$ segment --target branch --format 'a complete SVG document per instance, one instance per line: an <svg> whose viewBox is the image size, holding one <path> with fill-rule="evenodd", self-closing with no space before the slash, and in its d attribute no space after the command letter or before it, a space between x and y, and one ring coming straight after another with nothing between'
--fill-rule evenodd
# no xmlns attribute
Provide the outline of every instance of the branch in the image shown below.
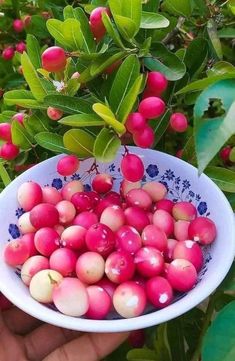
<svg viewBox="0 0 235 361"><path fill-rule="evenodd" d="M176 27L169 33L167 35L162 41L165 45L169 43L174 36L178 34L180 30L179 29L181 28L185 21L185 18L181 16L182 17L179 17Z"/></svg>

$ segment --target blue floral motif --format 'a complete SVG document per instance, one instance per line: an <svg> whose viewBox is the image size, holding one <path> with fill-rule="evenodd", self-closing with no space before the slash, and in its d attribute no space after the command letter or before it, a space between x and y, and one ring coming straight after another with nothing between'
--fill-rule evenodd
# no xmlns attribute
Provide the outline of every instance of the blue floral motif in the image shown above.
<svg viewBox="0 0 235 361"><path fill-rule="evenodd" d="M54 179L53 180L51 186L57 189L58 190L62 188L63 186L62 180L60 178L56 178Z"/></svg>
<svg viewBox="0 0 235 361"><path fill-rule="evenodd" d="M84 187L84 191L87 192L91 191L91 186L89 184L85 184Z"/></svg>
<svg viewBox="0 0 235 361"><path fill-rule="evenodd" d="M168 182L162 181L158 182L162 184L166 187L167 191L169 191L169 187L167 183Z"/></svg>
<svg viewBox="0 0 235 361"><path fill-rule="evenodd" d="M175 188L178 192L180 189L181 188L177 185Z"/></svg>
<svg viewBox="0 0 235 361"><path fill-rule="evenodd" d="M80 180L81 178L79 174L76 173L72 175L71 178L73 180Z"/></svg>
<svg viewBox="0 0 235 361"><path fill-rule="evenodd" d="M170 181L174 179L175 177L175 176L174 172L170 169L169 169L165 171L164 175L166 179Z"/></svg>
<svg viewBox="0 0 235 361"><path fill-rule="evenodd" d="M143 181L145 183L147 180L146 175L144 175L142 179L142 183Z"/></svg>
<svg viewBox="0 0 235 361"><path fill-rule="evenodd" d="M20 232L18 226L15 224L9 224L9 226L8 231L10 235L11 235L13 239L15 239L19 237L20 237Z"/></svg>
<svg viewBox="0 0 235 361"><path fill-rule="evenodd" d="M147 167L146 172L148 174L150 178L154 178L155 177L159 174L159 170L157 166L158 165L151 164Z"/></svg>
<svg viewBox="0 0 235 361"><path fill-rule="evenodd" d="M189 189L191 185L189 181L185 179L185 180L182 181L183 188L184 190Z"/></svg>
<svg viewBox="0 0 235 361"><path fill-rule="evenodd" d="M196 201L200 201L201 197L199 194L196 194L196 198L195 196Z"/></svg>
<svg viewBox="0 0 235 361"><path fill-rule="evenodd" d="M115 171L115 165L113 162L110 166L109 164L109 171L111 172Z"/></svg>
<svg viewBox="0 0 235 361"><path fill-rule="evenodd" d="M195 195L195 193L194 192L190 190L189 192L189 196L193 198Z"/></svg>
<svg viewBox="0 0 235 361"><path fill-rule="evenodd" d="M25 212L23 208L17 208L17 210L15 212L16 217L19 219L21 215L23 215Z"/></svg>
<svg viewBox="0 0 235 361"><path fill-rule="evenodd" d="M205 202L200 202L197 208L198 211L200 215L202 215L206 213L207 211L207 203Z"/></svg>
<svg viewBox="0 0 235 361"><path fill-rule="evenodd" d="M180 177L176 177L175 180L175 184L178 185L180 184L181 178Z"/></svg>

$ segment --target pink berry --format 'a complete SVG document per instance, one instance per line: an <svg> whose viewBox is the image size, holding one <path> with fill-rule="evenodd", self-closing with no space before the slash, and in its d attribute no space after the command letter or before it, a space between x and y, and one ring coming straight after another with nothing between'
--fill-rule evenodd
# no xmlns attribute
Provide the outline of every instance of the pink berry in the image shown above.
<svg viewBox="0 0 235 361"><path fill-rule="evenodd" d="M161 94L163 92L167 89L168 82L166 78L163 73L153 71L148 73L147 82L146 87L147 85L148 90L149 90L157 95Z"/></svg>
<svg viewBox="0 0 235 361"><path fill-rule="evenodd" d="M131 318L139 316L144 312L147 303L146 294L143 288L134 282L133 281L129 281L123 283L117 287L114 293L113 297L113 301L114 307L118 314L125 318Z"/></svg>
<svg viewBox="0 0 235 361"><path fill-rule="evenodd" d="M98 223L98 218L96 214L92 212L86 211L84 212L82 212L75 217L73 221L73 225L78 225L83 227L87 229L88 229L94 224Z"/></svg>
<svg viewBox="0 0 235 361"><path fill-rule="evenodd" d="M203 254L201 249L197 242L189 240L184 240L186 241L179 241L175 247L173 253L173 259L185 259L189 261L193 264L197 271L198 273L202 267L203 263Z"/></svg>
<svg viewBox="0 0 235 361"><path fill-rule="evenodd" d="M167 242L167 248L164 253L164 255L165 261L170 262L173 260L173 255L174 249L178 242L176 239L168 239Z"/></svg>
<svg viewBox="0 0 235 361"><path fill-rule="evenodd" d="M188 127L188 121L184 114L180 113L175 113L171 115L170 120L170 124L172 129L177 132L181 133L186 131Z"/></svg>
<svg viewBox="0 0 235 361"><path fill-rule="evenodd" d="M140 113L136 112L137 113L131 113L128 117L126 122L125 125L128 131L133 134L133 133L141 131L146 127L146 119Z"/></svg>
<svg viewBox="0 0 235 361"><path fill-rule="evenodd" d="M40 255L36 255L27 259L24 263L21 269L21 278L25 285L29 286L30 283L33 276L37 273L42 270L49 269L49 263L48 258Z"/></svg>
<svg viewBox="0 0 235 361"><path fill-rule="evenodd" d="M168 199L162 199L158 201L157 202L155 206L157 210L163 210L171 214L172 214L172 210L174 205L174 202Z"/></svg>
<svg viewBox="0 0 235 361"><path fill-rule="evenodd" d="M202 244L202 245L206 245L210 244L215 240L217 232L216 227L213 221L205 217L199 217L195 219L190 223L188 231L189 235L189 239L196 241Z"/></svg>
<svg viewBox="0 0 235 361"><path fill-rule="evenodd" d="M47 116L52 120L56 121L62 118L63 114L63 111L60 110L56 108L52 107L48 107L47 110Z"/></svg>
<svg viewBox="0 0 235 361"><path fill-rule="evenodd" d="M153 213L149 212L147 214L149 219L149 223L152 224L153 224Z"/></svg>
<svg viewBox="0 0 235 361"><path fill-rule="evenodd" d="M160 116L164 113L165 109L165 104L163 100L158 97L148 97L141 101L138 109L141 114L147 119L152 119L156 118Z"/></svg>
<svg viewBox="0 0 235 361"><path fill-rule="evenodd" d="M19 154L19 150L18 146L15 145L11 143L6 143L2 145L0 151L0 155L3 159L8 160L12 160L16 158Z"/></svg>
<svg viewBox="0 0 235 361"><path fill-rule="evenodd" d="M53 205L55 205L61 201L62 201L62 196L60 192L54 187L48 186L46 186L42 188L42 202L45 203L49 203Z"/></svg>
<svg viewBox="0 0 235 361"><path fill-rule="evenodd" d="M93 191L89 191L89 196L91 200L92 204L92 208L95 208L100 202L101 198L100 194L96 193L98 192Z"/></svg>
<svg viewBox="0 0 235 361"><path fill-rule="evenodd" d="M145 246L149 246L154 247L160 251L160 252L164 252L167 248L167 239L166 235L163 231L152 224L145 227L142 233L142 237L143 245Z"/></svg>
<svg viewBox="0 0 235 361"><path fill-rule="evenodd" d="M71 276L75 270L75 268L77 260L77 256L75 252L70 249L66 248L59 248L54 251L50 256L49 262L50 266L50 269L52 269L58 272L63 276Z"/></svg>
<svg viewBox="0 0 235 361"><path fill-rule="evenodd" d="M86 316L88 319L92 319L99 320L103 319L107 316L111 309L112 303L111 299L108 293L101 287L96 285L91 285L93 286L88 286L86 290L88 294L89 306Z"/></svg>
<svg viewBox="0 0 235 361"><path fill-rule="evenodd" d="M140 208L144 210L149 210L152 204L152 200L149 194L143 189L132 189L127 193L126 198L127 203L131 208L131 206L135 207L135 206Z"/></svg>
<svg viewBox="0 0 235 361"><path fill-rule="evenodd" d="M61 282L63 278L61 274L56 271L48 269L47 269L37 272L32 278L29 287L30 294L33 298L39 302L44 303L52 303L53 299L53 289Z"/></svg>
<svg viewBox="0 0 235 361"><path fill-rule="evenodd" d="M172 302L173 298L173 290L169 282L164 278L159 276L151 278L147 281L146 286L146 291L148 300L157 308L163 308L167 306Z"/></svg>
<svg viewBox="0 0 235 361"><path fill-rule="evenodd" d="M22 54L25 50L26 52L26 44L22 41L23 42L19 42L18 45L17 43L15 47L16 51Z"/></svg>
<svg viewBox="0 0 235 361"><path fill-rule="evenodd" d="M79 256L79 257L76 264L76 272L77 276L80 280L86 284L93 284L101 280L104 275L105 265L105 263L103 257L99 254L95 252L86 252Z"/></svg>
<svg viewBox="0 0 235 361"><path fill-rule="evenodd" d="M44 203L43 203L36 205L30 212L30 221L34 228L39 229L43 227L52 227L58 224L59 222L59 213L55 206L50 204Z"/></svg>
<svg viewBox="0 0 235 361"><path fill-rule="evenodd" d="M4 256L5 262L9 265L14 267L15 266L21 265L29 258L30 252L28 245L20 239L15 239L9 242L8 242L4 249Z"/></svg>
<svg viewBox="0 0 235 361"><path fill-rule="evenodd" d="M183 220L179 220L174 223L174 232L175 238L179 241L184 241L188 239L189 239L188 233L188 229L190 224L190 222Z"/></svg>
<svg viewBox="0 0 235 361"><path fill-rule="evenodd" d="M170 263L167 272L167 279L171 285L173 289L174 289L181 292L186 292L192 289L196 283L197 279L197 273L195 268L192 263L186 260L182 259L176 259Z"/></svg>
<svg viewBox="0 0 235 361"><path fill-rule="evenodd" d="M120 194L114 191L111 191L106 194L105 193L104 199L109 201L113 202L113 204L121 206L122 200Z"/></svg>
<svg viewBox="0 0 235 361"><path fill-rule="evenodd" d="M142 348L145 344L145 334L144 330L140 329L142 330L136 330L131 332L128 338L128 341L130 345L134 348Z"/></svg>
<svg viewBox="0 0 235 361"><path fill-rule="evenodd" d="M140 157L134 154L128 154L123 157L123 158L121 162L121 170L123 175L125 179L131 182L136 182L140 181L143 177L144 173L144 166L142 161Z"/></svg>
<svg viewBox="0 0 235 361"><path fill-rule="evenodd" d="M18 33L23 31L24 29L24 22L20 19L15 19L13 22L13 29L16 30L14 31Z"/></svg>
<svg viewBox="0 0 235 361"><path fill-rule="evenodd" d="M12 139L11 134L11 124L7 123L0 123L0 139L10 143Z"/></svg>
<svg viewBox="0 0 235 361"><path fill-rule="evenodd" d="M197 211L195 207L192 203L188 202L182 202L184 201L176 203L173 207L172 212L174 219L177 220L181 220L190 221L196 218L197 214Z"/></svg>
<svg viewBox="0 0 235 361"><path fill-rule="evenodd" d="M59 72L63 71L66 65L66 55L64 49L61 48L56 46L54 46L46 49L42 54L42 67L49 72Z"/></svg>
<svg viewBox="0 0 235 361"><path fill-rule="evenodd" d="M85 239L88 250L96 252L102 255L102 256L106 256L110 254L113 250L115 245L115 239L114 234L111 229L107 226L103 224L99 223L92 225L88 230L86 234L86 239Z"/></svg>
<svg viewBox="0 0 235 361"><path fill-rule="evenodd" d="M78 212L82 212L91 210L93 205L92 202L92 200L89 195L89 192L77 192L72 196L71 201L75 207Z"/></svg>
<svg viewBox="0 0 235 361"><path fill-rule="evenodd" d="M41 187L38 183L31 181L21 184L18 190L17 195L17 199L20 206L26 211L30 211L37 205L42 202L42 191Z"/></svg>
<svg viewBox="0 0 235 361"><path fill-rule="evenodd" d="M52 297L53 297L53 301L58 310L62 313L69 316L79 317L83 315L87 312L89 305L88 294L86 289L83 283L76 278L71 278L67 277L63 279L54 287Z"/></svg>
<svg viewBox="0 0 235 361"><path fill-rule="evenodd" d="M119 251L124 251L128 253L133 255L140 249L142 245L142 241L140 236L136 229L133 227L125 225L120 228L116 233L116 249Z"/></svg>
<svg viewBox="0 0 235 361"><path fill-rule="evenodd" d="M16 113L12 118L12 120L15 120L18 121L22 126L24 122L25 114L23 113Z"/></svg>
<svg viewBox="0 0 235 361"><path fill-rule="evenodd" d="M222 148L219 154L220 154L220 157L225 163L229 161L229 158L232 148L231 146L227 146L223 148Z"/></svg>
<svg viewBox="0 0 235 361"><path fill-rule="evenodd" d="M15 51L13 47L8 47L4 49L2 53L2 58L7 61L11 60L14 57Z"/></svg>
<svg viewBox="0 0 235 361"><path fill-rule="evenodd" d="M41 255L49 257L55 250L59 248L59 246L60 238L58 234L53 228L45 227L40 229L36 232L34 240L35 242L35 246L38 251Z"/></svg>
<svg viewBox="0 0 235 361"><path fill-rule="evenodd" d="M67 227L63 232L61 235L61 242L63 246L69 248L73 250L79 250L83 248L85 244L85 238L87 231L85 228L78 225L72 225L74 226Z"/></svg>
<svg viewBox="0 0 235 361"><path fill-rule="evenodd" d="M80 73L78 72L74 72L71 77L71 79L78 79L80 77Z"/></svg>
<svg viewBox="0 0 235 361"><path fill-rule="evenodd" d="M60 159L57 164L57 171L60 175L65 176L69 176L77 172L79 168L79 159L74 155L67 155Z"/></svg>
<svg viewBox="0 0 235 361"><path fill-rule="evenodd" d="M108 192L112 189L113 183L113 177L108 174L97 174L92 181L92 189L98 193L103 194Z"/></svg>
<svg viewBox="0 0 235 361"><path fill-rule="evenodd" d="M164 231L165 232L167 236L170 236L172 233L173 235L174 227L174 221L172 216L167 212L163 210L156 210L154 214L153 215L153 224Z"/></svg>
<svg viewBox="0 0 235 361"><path fill-rule="evenodd" d="M125 209L124 213L126 218L126 224L132 226L138 231L140 232L150 223L148 215L144 210L138 207L130 207L126 209Z"/></svg>
<svg viewBox="0 0 235 361"><path fill-rule="evenodd" d="M91 30L93 34L97 41L101 40L105 34L106 33L106 29L103 23L102 18L102 13L105 12L109 16L111 15L110 10L106 7L98 7L93 10L92 11L90 15L90 24Z"/></svg>
<svg viewBox="0 0 235 361"><path fill-rule="evenodd" d="M100 223L104 224L107 226L114 232L119 231L117 230L125 224L125 216L123 211L120 207L116 205L113 205L106 208L105 209L102 213L100 219Z"/></svg>
<svg viewBox="0 0 235 361"><path fill-rule="evenodd" d="M164 266L164 260L162 255L160 251L153 247L144 247L139 250L135 255L135 259L134 260L137 270L142 276L147 277L153 277L158 275L162 273Z"/></svg>
<svg viewBox="0 0 235 361"><path fill-rule="evenodd" d="M82 183L78 180L74 180L64 185L61 191L61 196L62 194L63 199L70 201L73 195L78 192L82 192L84 188Z"/></svg>
<svg viewBox="0 0 235 361"><path fill-rule="evenodd" d="M167 193L167 189L166 188L163 184L159 182L153 181L154 182L149 182L144 184L142 188L148 193L154 203L155 202L162 200L165 197Z"/></svg>
<svg viewBox="0 0 235 361"><path fill-rule="evenodd" d="M12 307L12 303L1 293L0 294L0 311L5 311L11 308Z"/></svg>
<svg viewBox="0 0 235 361"><path fill-rule="evenodd" d="M122 251L118 251L120 252L114 252L109 255L106 261L105 266L105 272L107 277L114 283L122 283L129 280L133 277L135 270L135 266L133 258L129 253Z"/></svg>
<svg viewBox="0 0 235 361"><path fill-rule="evenodd" d="M153 144L155 139L155 134L152 128L148 125L147 125L140 131L136 132L133 134L133 138L135 145L140 147L143 148L148 148L152 147Z"/></svg>
<svg viewBox="0 0 235 361"><path fill-rule="evenodd" d="M29 250L29 255L30 257L34 256L38 254L37 249L36 249L34 241L35 233L27 233L22 236L21 241L25 243L27 246Z"/></svg>
<svg viewBox="0 0 235 361"><path fill-rule="evenodd" d="M117 289L117 284L114 283L109 280L109 279L105 277L100 280L100 281L95 284L100 287L101 287L108 293L112 300L116 287Z"/></svg>
<svg viewBox="0 0 235 361"><path fill-rule="evenodd" d="M128 192L133 189L137 189L141 188L141 183L140 181L134 182L129 182L129 181L125 179L124 178L120 184L120 193L124 198Z"/></svg>
<svg viewBox="0 0 235 361"><path fill-rule="evenodd" d="M75 217L76 213L76 210L72 202L65 200L63 200L56 204L56 209L58 210L59 214L59 222L62 224L67 224L72 222Z"/></svg>
<svg viewBox="0 0 235 361"><path fill-rule="evenodd" d="M18 225L21 232L23 234L31 233L36 232L36 229L32 224L30 220L30 212L25 212L25 213L21 215L18 221Z"/></svg>

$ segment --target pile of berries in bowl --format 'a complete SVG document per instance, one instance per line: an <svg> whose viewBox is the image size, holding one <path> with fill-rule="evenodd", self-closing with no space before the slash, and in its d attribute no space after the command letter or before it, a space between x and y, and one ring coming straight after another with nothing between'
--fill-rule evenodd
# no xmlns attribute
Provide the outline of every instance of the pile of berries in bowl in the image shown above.
<svg viewBox="0 0 235 361"><path fill-rule="evenodd" d="M14 304L35 317L59 326L84 331L112 332L136 329L160 323L178 316L190 309L206 298L219 284L228 272L234 257L234 222L233 213L224 195L206 175L198 177L197 170L181 160L159 152L129 147L128 151L122 148L113 163L100 164L91 159L80 161L74 156L58 156L41 163L22 174L5 189L0 196L2 227L0 249L1 259L0 268L1 274L0 289Z"/></svg>

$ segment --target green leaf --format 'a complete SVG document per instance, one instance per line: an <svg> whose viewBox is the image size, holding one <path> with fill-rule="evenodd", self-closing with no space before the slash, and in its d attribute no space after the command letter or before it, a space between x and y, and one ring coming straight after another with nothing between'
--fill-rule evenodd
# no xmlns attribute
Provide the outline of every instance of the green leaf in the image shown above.
<svg viewBox="0 0 235 361"><path fill-rule="evenodd" d="M35 69L41 68L41 51L39 43L36 37L28 33L26 41L27 47L27 53Z"/></svg>
<svg viewBox="0 0 235 361"><path fill-rule="evenodd" d="M112 38L116 45L122 48L126 48L125 47L118 32L115 27L110 18L105 11L104 13L103 11L102 16L102 20L107 31L110 37Z"/></svg>
<svg viewBox="0 0 235 361"><path fill-rule="evenodd" d="M39 134L37 133L48 131L50 130L50 127L48 118L44 113L40 111L37 111L35 112L24 120L24 125L27 131L32 135Z"/></svg>
<svg viewBox="0 0 235 361"><path fill-rule="evenodd" d="M129 55L124 61L119 68L116 75L110 92L109 99L110 105L113 112L118 116L123 100L124 101L125 97L139 75L140 69L140 64L138 58L134 55Z"/></svg>
<svg viewBox="0 0 235 361"><path fill-rule="evenodd" d="M69 126L76 127L84 127L97 126L101 126L105 125L105 122L100 119L100 117L95 114L91 113L93 114L78 114L65 117L60 120L59 123Z"/></svg>
<svg viewBox="0 0 235 361"><path fill-rule="evenodd" d="M167 336L169 343L171 354L172 360L183 361L187 361L185 351L185 342L182 324L183 326L183 319L180 317L177 318L172 320L168 322L167 323Z"/></svg>
<svg viewBox="0 0 235 361"><path fill-rule="evenodd" d="M213 67L208 70L207 73L208 76L221 75L234 72L235 74L235 68L231 63L224 61L219 61L213 65Z"/></svg>
<svg viewBox="0 0 235 361"><path fill-rule="evenodd" d="M47 22L47 28L50 34L55 38L58 43L64 46L65 46L66 49L71 49L71 48L70 44L67 44L63 29L63 22L59 21L61 20L53 19L49 19Z"/></svg>
<svg viewBox="0 0 235 361"><path fill-rule="evenodd" d="M9 91L4 94L4 101L6 105L16 105L20 106L24 108L28 108L32 109L37 108L41 108L43 109L48 108L45 105L40 103L36 100L31 92L26 90L11 90L13 91Z"/></svg>
<svg viewBox="0 0 235 361"><path fill-rule="evenodd" d="M120 134L124 134L126 131L126 130L125 126L116 119L114 114L113 113L110 108L109 109L106 105L99 103L94 103L92 107L95 113L97 114L109 125L118 133Z"/></svg>
<svg viewBox="0 0 235 361"><path fill-rule="evenodd" d="M149 1L145 1L143 5L143 10L149 12L157 12L160 4L160 0L147 0Z"/></svg>
<svg viewBox="0 0 235 361"><path fill-rule="evenodd" d="M188 17L191 15L193 9L192 4L193 2L190 0L166 0L165 3L165 4L170 11L175 15L175 13Z"/></svg>
<svg viewBox="0 0 235 361"><path fill-rule="evenodd" d="M118 115L118 119L124 124L129 114L132 110L137 100L138 96L142 89L143 80L144 78L142 74L135 80L135 81L131 88L130 89L122 103L121 107L120 107Z"/></svg>
<svg viewBox="0 0 235 361"><path fill-rule="evenodd" d="M157 29L164 28L168 27L170 23L168 19L162 15L157 13L148 12L142 11L140 28L145 29Z"/></svg>
<svg viewBox="0 0 235 361"><path fill-rule="evenodd" d="M115 133L111 130L107 128L103 128L98 135L96 139L94 144L94 148L93 152L96 159L101 162L108 162L112 161L115 157L119 148L120 148L121 144L121 142L116 133Z"/></svg>
<svg viewBox="0 0 235 361"><path fill-rule="evenodd" d="M234 114L235 110L234 92L235 80L230 79L220 81L212 85L201 93L195 104L194 111L194 121L195 143L198 163L199 173L202 173L204 169L222 147L235 132ZM225 112L224 116L208 119L203 118L205 111L207 111L211 99L221 99L222 105Z"/></svg>
<svg viewBox="0 0 235 361"><path fill-rule="evenodd" d="M67 149L64 146L63 142L63 138L61 135L50 132L42 132L36 135L35 134L35 139L38 144L42 147L56 153L68 153Z"/></svg>
<svg viewBox="0 0 235 361"><path fill-rule="evenodd" d="M203 341L202 356L202 361L233 361L235 358L235 329L234 325L235 321L235 300L225 307L218 314L207 331Z"/></svg>
<svg viewBox="0 0 235 361"><path fill-rule="evenodd" d="M167 323L163 323L158 326L157 331L156 339L154 344L156 355L157 353L157 359L161 359L165 361L171 361L171 358L167 332Z"/></svg>
<svg viewBox="0 0 235 361"><path fill-rule="evenodd" d="M235 15L235 1L233 0L229 0L228 5L229 8L232 14Z"/></svg>
<svg viewBox="0 0 235 361"><path fill-rule="evenodd" d="M90 27L88 19L85 13L81 7L79 7L74 9L75 18L80 22L81 28L81 35L83 40L83 44L82 48L88 53L90 53L96 49L96 45L93 34L92 33L90 29Z"/></svg>
<svg viewBox="0 0 235 361"><path fill-rule="evenodd" d="M126 54L125 52L118 52L112 55L107 53L101 56L91 64L90 69L90 73L93 77L98 75L101 73L108 67L117 61L123 58ZM82 73L81 76L80 75L79 79L82 79Z"/></svg>
<svg viewBox="0 0 235 361"><path fill-rule="evenodd" d="M84 158L91 157L93 154L93 148L95 140L94 137L85 131L80 129L71 129L64 134L63 139L64 146L71 152L77 154L79 157Z"/></svg>
<svg viewBox="0 0 235 361"><path fill-rule="evenodd" d="M9 185L11 183L11 179L3 163L1 161L0 164L0 177L2 180L5 187Z"/></svg>
<svg viewBox="0 0 235 361"><path fill-rule="evenodd" d="M81 113L91 113L92 109L92 107L90 103L86 100L81 98L72 97L64 95L49 95L45 97L44 102L47 106L51 106L59 109L65 112L66 113L72 114Z"/></svg>
<svg viewBox="0 0 235 361"><path fill-rule="evenodd" d="M181 79L184 75L186 71L186 68L184 64L177 56L167 49L164 45L160 43L156 43L155 45L154 43L154 51L152 51L153 57L145 57L144 59L144 63L147 68L152 71L159 71L163 73L167 78L168 80L175 81Z"/></svg>
<svg viewBox="0 0 235 361"><path fill-rule="evenodd" d="M196 161L196 156L195 143L193 135L191 136L190 136L185 145L183 149L182 159L187 161L191 163L195 163Z"/></svg>
<svg viewBox="0 0 235 361"><path fill-rule="evenodd" d="M84 37L82 32L81 29L80 23L78 20L74 19L68 19L64 21L63 26L62 25L64 35L66 40L66 42L73 50L74 51L82 49L84 41ZM86 49L89 53L89 48L87 48Z"/></svg>
<svg viewBox="0 0 235 361"><path fill-rule="evenodd" d="M166 131L168 129L170 116L170 110L167 110L162 117L158 120L153 120L153 130L154 128L155 138L154 147L158 144L161 139L163 135Z"/></svg>
<svg viewBox="0 0 235 361"><path fill-rule="evenodd" d="M235 38L235 28L233 27L229 27L227 28L223 28L219 30L218 29L218 34L219 38L231 38L231 39Z"/></svg>
<svg viewBox="0 0 235 361"><path fill-rule="evenodd" d="M205 39L201 38L196 38L188 46L184 60L187 67L189 73L191 77L196 75L202 71L206 64L208 56L208 43Z"/></svg>
<svg viewBox="0 0 235 361"><path fill-rule="evenodd" d="M141 16L141 8L142 10L141 0L127 0L129 1L123 0L109 0L109 6L115 21L119 28L119 30L122 34L122 31L121 26L126 27L126 33L124 37L127 36L129 39L136 35L138 31L140 26ZM128 29L128 20L131 25Z"/></svg>
<svg viewBox="0 0 235 361"><path fill-rule="evenodd" d="M33 145L33 139L31 136L24 127L24 126L20 124L17 120L13 120L12 125L11 131L12 133L12 139L13 143L22 149L25 150L31 149Z"/></svg>
<svg viewBox="0 0 235 361"><path fill-rule="evenodd" d="M49 33L46 26L46 19L42 18L44 17L40 15L32 15L31 18L30 23L25 29L28 34L31 34L35 36L40 39L43 39L48 38L49 34Z"/></svg>
<svg viewBox="0 0 235 361"><path fill-rule="evenodd" d="M153 351L149 349L132 349L134 350L130 350L127 355L127 360L130 361L156 361L158 360L155 351Z"/></svg>
<svg viewBox="0 0 235 361"><path fill-rule="evenodd" d="M37 72L36 71L27 54L23 53L21 57L21 62L23 70L23 73L25 78L34 97L39 101L43 101L44 98L47 94L47 92L43 86L42 82L41 82Z"/></svg>
<svg viewBox="0 0 235 361"><path fill-rule="evenodd" d="M116 24L118 29L121 34L126 40L130 40L131 39L135 36L136 32L136 26L133 20L132 20L127 17L122 16L120 15L116 15L114 18Z"/></svg>
<svg viewBox="0 0 235 361"><path fill-rule="evenodd" d="M234 261L227 275L223 281L220 285L218 289L220 291L226 291L224 292L231 291L235 291L235 263Z"/></svg>
<svg viewBox="0 0 235 361"><path fill-rule="evenodd" d="M205 173L206 174L218 185L221 190L228 192L235 193L235 173L231 170L224 168L213 166L211 166L206 168Z"/></svg>
<svg viewBox="0 0 235 361"><path fill-rule="evenodd" d="M121 0L122 4L122 15L130 19L134 22L136 30L136 34L137 33L140 27L141 17L141 13L142 7L141 0L131 0L125 1L127 0Z"/></svg>
<svg viewBox="0 0 235 361"><path fill-rule="evenodd" d="M207 23L207 31L212 45L215 52L215 53L220 60L221 58L222 60L223 56L222 46L217 32L217 29L215 21L213 19L209 19Z"/></svg>

